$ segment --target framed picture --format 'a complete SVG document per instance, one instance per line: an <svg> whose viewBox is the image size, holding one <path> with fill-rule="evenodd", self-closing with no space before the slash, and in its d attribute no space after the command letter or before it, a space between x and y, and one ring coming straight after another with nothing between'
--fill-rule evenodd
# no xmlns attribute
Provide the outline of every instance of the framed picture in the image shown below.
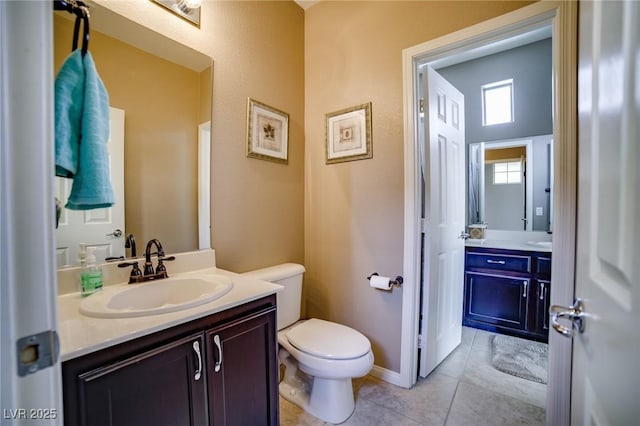
<svg viewBox="0 0 640 426"><path fill-rule="evenodd" d="M247 109L247 157L272 161L284 164L288 164L288 129L289 115L286 113L250 98L249 97Z"/></svg>
<svg viewBox="0 0 640 426"><path fill-rule="evenodd" d="M155 3L160 5L199 28L200 26L201 1L197 0L153 0Z"/></svg>
<svg viewBox="0 0 640 426"><path fill-rule="evenodd" d="M371 102L327 114L326 115L326 164L331 164L341 162L372 158L372 143L371 130L372 126L371 113Z"/></svg>

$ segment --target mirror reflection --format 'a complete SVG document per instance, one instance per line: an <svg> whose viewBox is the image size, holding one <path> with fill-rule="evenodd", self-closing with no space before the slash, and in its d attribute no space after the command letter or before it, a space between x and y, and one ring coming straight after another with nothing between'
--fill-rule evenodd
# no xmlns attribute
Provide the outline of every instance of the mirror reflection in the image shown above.
<svg viewBox="0 0 640 426"><path fill-rule="evenodd" d="M91 36L89 48L99 74L108 92L111 109L111 140L109 146L112 180L117 204L113 208L82 211L63 210L56 233L58 266L76 265L79 243L95 247L98 262L110 257L132 256L131 248L125 250L125 241L135 237L138 257L149 239L159 238L168 254L199 249L198 208L198 176L208 176L199 169L209 166L208 152L201 147L210 144L212 73L212 59L96 5L91 11ZM73 32L72 15L57 11L54 15L54 69L56 74L71 51ZM72 182L68 179L56 178L57 197L65 203ZM199 144L206 158L199 160Z"/></svg>
<svg viewBox="0 0 640 426"><path fill-rule="evenodd" d="M551 232L552 214L551 196L553 183L552 174L552 135L546 135L513 140L484 142L469 144L468 161L468 205L467 224L488 224L488 229L518 231L540 231Z"/></svg>

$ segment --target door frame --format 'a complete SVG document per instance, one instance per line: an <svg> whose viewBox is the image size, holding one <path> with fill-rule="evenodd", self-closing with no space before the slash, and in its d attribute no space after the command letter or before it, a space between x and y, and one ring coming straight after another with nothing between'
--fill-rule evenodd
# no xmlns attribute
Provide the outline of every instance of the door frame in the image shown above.
<svg viewBox="0 0 640 426"><path fill-rule="evenodd" d="M400 373L396 384L408 388L416 384L417 366L421 251L420 236L421 230L420 195L419 121L417 114L420 96L417 67L425 63L433 63L464 51L480 47L551 23L552 30L554 142L554 176L556 180L553 197L554 213L554 248L551 302L555 304L572 303L574 292L577 184L577 2L542 1L495 18L407 49L403 50L404 172L404 251L403 272L405 279L402 304L402 325ZM549 379L547 387L547 424L569 424L571 392L571 342L556 333L549 333Z"/></svg>

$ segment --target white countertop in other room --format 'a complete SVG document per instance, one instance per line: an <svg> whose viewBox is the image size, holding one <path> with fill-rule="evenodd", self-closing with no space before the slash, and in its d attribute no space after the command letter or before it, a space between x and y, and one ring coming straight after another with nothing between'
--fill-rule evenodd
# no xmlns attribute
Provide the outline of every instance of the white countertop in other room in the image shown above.
<svg viewBox="0 0 640 426"><path fill-rule="evenodd" d="M552 242L534 241L514 241L506 240L484 239L467 239L465 243L466 247L478 247L493 248L525 251L546 252L552 253Z"/></svg>

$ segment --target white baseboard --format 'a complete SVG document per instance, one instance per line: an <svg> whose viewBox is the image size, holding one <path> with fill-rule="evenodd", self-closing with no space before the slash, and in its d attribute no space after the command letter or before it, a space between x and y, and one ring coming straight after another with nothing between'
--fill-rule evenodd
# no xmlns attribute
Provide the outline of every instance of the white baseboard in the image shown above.
<svg viewBox="0 0 640 426"><path fill-rule="evenodd" d="M401 377L400 373L386 369L380 366L374 365L370 373L369 374L375 377L397 386L404 387L402 383Z"/></svg>

